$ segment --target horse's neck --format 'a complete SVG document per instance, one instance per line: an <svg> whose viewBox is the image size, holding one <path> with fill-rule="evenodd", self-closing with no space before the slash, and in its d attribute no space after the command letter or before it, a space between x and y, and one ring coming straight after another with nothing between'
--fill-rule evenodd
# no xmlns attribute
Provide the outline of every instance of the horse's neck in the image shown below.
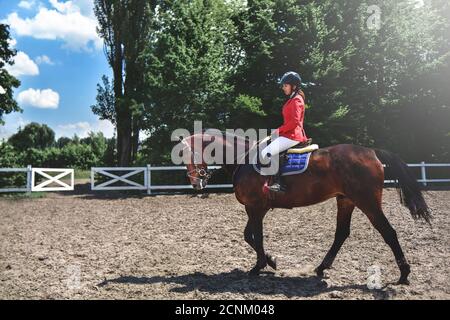
<svg viewBox="0 0 450 320"><path fill-rule="evenodd" d="M249 151L253 146L248 139L239 136L224 132L222 132L222 135L216 136L214 137L214 141L209 137L205 137L206 133L196 134L190 137L193 139L188 139L192 144L194 140L199 139L202 141L202 152L209 144L214 142L222 146L223 154L223 159L216 159L221 162L221 166L231 175L241 165L245 163L249 163L248 155ZM234 156L227 159L227 154L231 154Z"/></svg>
<svg viewBox="0 0 450 320"><path fill-rule="evenodd" d="M250 163L250 156L252 156L251 152L252 148L256 147L255 144L251 144L249 140L238 140L233 142L233 149L234 159L233 163L227 163L224 161L222 166L233 179L233 182L240 173L242 173L242 168L248 168L249 170L253 170L253 166ZM241 151L243 152L238 154L237 151Z"/></svg>

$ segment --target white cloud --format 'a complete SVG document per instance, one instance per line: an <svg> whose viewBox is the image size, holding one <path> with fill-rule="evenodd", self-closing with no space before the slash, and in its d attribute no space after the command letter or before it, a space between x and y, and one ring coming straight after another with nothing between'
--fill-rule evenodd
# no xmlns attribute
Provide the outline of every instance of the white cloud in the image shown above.
<svg viewBox="0 0 450 320"><path fill-rule="evenodd" d="M31 89L20 92L17 97L17 100L21 106L29 106L39 108L50 109L54 109L58 108L59 102L59 94L51 89L46 89L42 90L29 88Z"/></svg>
<svg viewBox="0 0 450 320"><path fill-rule="evenodd" d="M12 30L19 36L30 36L37 39L56 40L60 40L64 42L64 47L74 50L92 50L93 47L97 50L102 49L102 40L96 33L97 21L93 13L92 1L72 1L60 2L56 0L49 0L53 8L40 7L38 12L33 18L21 18L17 12L10 13L2 22L10 25Z"/></svg>
<svg viewBox="0 0 450 320"><path fill-rule="evenodd" d="M2 95L6 93L6 91L1 85L0 87L0 95Z"/></svg>
<svg viewBox="0 0 450 320"><path fill-rule="evenodd" d="M29 75L34 76L39 74L39 69L35 62L29 58L29 56L25 53L21 51L20 50L14 58L13 57L14 63L12 66L8 64L4 67L10 74L16 77L22 76L25 75Z"/></svg>
<svg viewBox="0 0 450 320"><path fill-rule="evenodd" d="M35 61L38 65L43 64L54 65L54 63L48 56L44 55L40 56L39 56L35 58Z"/></svg>
<svg viewBox="0 0 450 320"><path fill-rule="evenodd" d="M64 124L58 125L55 130L55 134L57 138L64 136L67 137L73 137L75 134L81 138L87 137L90 132L102 132L106 138L111 138L114 133L114 126L109 121L105 120L97 120L95 123L83 122Z"/></svg>
<svg viewBox="0 0 450 320"><path fill-rule="evenodd" d="M35 0L31 0L25 1L27 0L23 0L21 1L20 1L18 5L20 8L27 9L31 9L35 4Z"/></svg>

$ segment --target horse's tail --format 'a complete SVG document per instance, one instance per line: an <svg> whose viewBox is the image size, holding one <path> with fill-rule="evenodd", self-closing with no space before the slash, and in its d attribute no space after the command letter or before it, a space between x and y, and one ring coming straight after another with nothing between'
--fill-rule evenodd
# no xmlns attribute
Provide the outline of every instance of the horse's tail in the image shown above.
<svg viewBox="0 0 450 320"><path fill-rule="evenodd" d="M408 208L413 218L416 219L422 218L430 224L431 216L430 210L422 194L420 185L417 181L412 172L405 162L397 155L389 151L378 149L374 149L376 155L380 161L384 163L393 177L398 180L397 189L400 185L400 190L401 201L404 206Z"/></svg>

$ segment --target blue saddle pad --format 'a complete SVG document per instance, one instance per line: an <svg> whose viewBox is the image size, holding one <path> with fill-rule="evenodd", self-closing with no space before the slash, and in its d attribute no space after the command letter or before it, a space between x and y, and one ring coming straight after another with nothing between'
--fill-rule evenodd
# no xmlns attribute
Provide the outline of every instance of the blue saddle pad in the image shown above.
<svg viewBox="0 0 450 320"><path fill-rule="evenodd" d="M281 172L283 176L288 175L298 174L302 173L307 170L308 165L310 156L312 152L311 152L301 154L291 153L287 154L288 159L285 162L282 168L281 167ZM257 164L256 167L259 173L261 168L259 164Z"/></svg>
<svg viewBox="0 0 450 320"><path fill-rule="evenodd" d="M287 154L288 159L287 160L284 164L281 170L282 175L287 175L303 173L307 169L311 152L307 152L309 153L298 154L292 153Z"/></svg>

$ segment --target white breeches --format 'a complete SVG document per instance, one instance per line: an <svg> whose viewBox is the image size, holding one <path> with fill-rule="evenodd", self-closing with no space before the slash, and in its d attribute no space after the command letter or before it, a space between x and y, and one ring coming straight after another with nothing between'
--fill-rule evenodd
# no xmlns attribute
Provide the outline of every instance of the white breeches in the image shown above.
<svg viewBox="0 0 450 320"><path fill-rule="evenodd" d="M290 139L282 136L280 136L275 139L261 151L261 156L262 156L261 160L266 158L268 153L272 156L279 154L279 153L288 149L299 143L299 141L293 140Z"/></svg>

